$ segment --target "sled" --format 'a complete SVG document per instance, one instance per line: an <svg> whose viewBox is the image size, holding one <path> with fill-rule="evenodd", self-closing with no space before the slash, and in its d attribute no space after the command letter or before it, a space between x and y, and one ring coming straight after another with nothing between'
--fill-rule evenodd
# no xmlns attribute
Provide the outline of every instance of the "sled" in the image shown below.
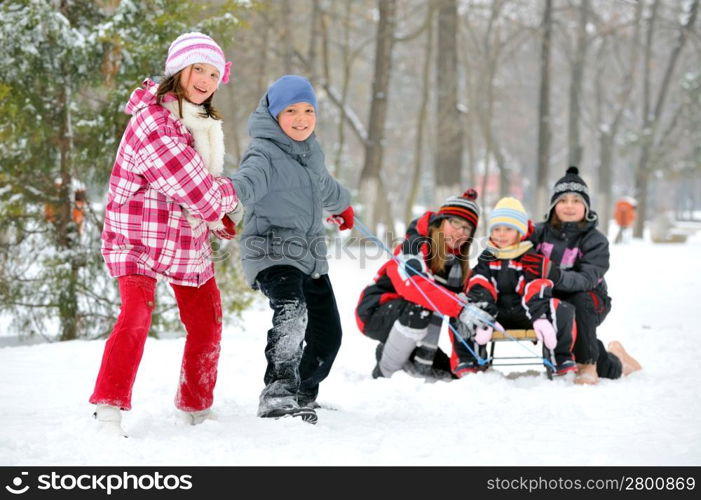
<svg viewBox="0 0 701 500"><path fill-rule="evenodd" d="M520 342L527 341L535 344L539 342L534 329L508 329L505 333L495 330L493 332L489 352L490 366L522 366L537 365L544 366L548 379L552 380L553 374L553 369L544 364L542 358L537 356L505 356L495 357L494 352L497 343L505 341L516 341ZM549 357L544 347L544 352L543 357Z"/></svg>
<svg viewBox="0 0 701 500"><path fill-rule="evenodd" d="M498 341L511 340L515 339L521 341L529 340L530 341L537 342L537 337L534 330L530 329L510 329L505 331L509 334L508 335L497 330L493 331L492 337L492 341Z"/></svg>

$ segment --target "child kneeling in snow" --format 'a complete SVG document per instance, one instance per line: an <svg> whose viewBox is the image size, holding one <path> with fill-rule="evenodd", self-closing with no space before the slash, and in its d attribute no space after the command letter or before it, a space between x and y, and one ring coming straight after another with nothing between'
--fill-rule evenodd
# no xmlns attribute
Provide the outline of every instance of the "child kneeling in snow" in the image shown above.
<svg viewBox="0 0 701 500"><path fill-rule="evenodd" d="M484 303L483 309L495 317L499 324L505 328L528 329L533 328L546 349L554 353L555 365L554 375L561 375L576 369L572 349L575 336L574 308L570 305L552 297L552 282L543 276L530 276L525 270L533 261L540 262L531 242L525 239L532 226L520 201L514 198L507 197L500 200L491 212L488 224L489 241L487 249L481 254L469 280L467 296L471 302ZM453 372L460 376L475 372L481 369L474 355L460 342L453 341L454 354L451 359L454 365ZM493 329L487 326L476 330L473 341L476 348L490 341Z"/></svg>
<svg viewBox="0 0 701 500"><path fill-rule="evenodd" d="M468 189L462 195L449 197L437 212L429 211L410 223L404 240L394 249L394 256L380 268L372 284L363 289L356 310L356 321L363 334L379 342L375 352L377 363L372 373L373 378L391 377L394 373L401 370L424 377L449 379L457 377L451 373L450 358L438 347L440 331L444 316L448 316L453 330L474 330L471 325L477 320L463 295L469 275L469 254L480 212L475 189Z"/></svg>
<svg viewBox="0 0 701 500"><path fill-rule="evenodd" d="M553 296L574 305L576 314L577 337L573 352L578 366L578 372L574 383L591 385L598 383L599 377L615 379L641 369L640 364L626 352L620 342L612 341L608 346L608 352L597 337L596 329L603 321L611 309L611 301L604 276L609 267L609 243L607 237L597 230L598 216L591 210L588 188L576 167L569 167L566 173L554 186L550 206L543 222L537 224L531 238L537 250L551 262L544 262L541 268L549 268L548 278L553 282Z"/></svg>

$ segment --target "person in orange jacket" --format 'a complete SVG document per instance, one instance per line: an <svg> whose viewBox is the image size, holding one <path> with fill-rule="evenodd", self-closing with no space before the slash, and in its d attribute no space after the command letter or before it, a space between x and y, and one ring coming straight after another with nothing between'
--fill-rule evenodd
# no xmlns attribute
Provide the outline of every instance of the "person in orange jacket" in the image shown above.
<svg viewBox="0 0 701 500"><path fill-rule="evenodd" d="M616 223L619 227L619 229L614 241L615 244L622 243L624 234L630 228L632 228L636 218L637 202L634 198L626 196L626 197L620 199L616 202L614 216Z"/></svg>

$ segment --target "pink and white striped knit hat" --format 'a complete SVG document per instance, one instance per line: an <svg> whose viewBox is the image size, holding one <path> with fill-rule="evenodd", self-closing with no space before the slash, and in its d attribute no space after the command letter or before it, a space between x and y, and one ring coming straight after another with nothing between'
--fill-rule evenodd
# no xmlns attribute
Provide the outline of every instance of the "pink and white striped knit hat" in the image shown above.
<svg viewBox="0 0 701 500"><path fill-rule="evenodd" d="M232 63L226 61L224 53L217 43L210 37L204 34L197 32L190 32L182 35L172 42L169 48L165 68L164 76L168 77L193 64L200 63L206 63L215 66L219 72L219 83L225 83L229 82L230 67Z"/></svg>

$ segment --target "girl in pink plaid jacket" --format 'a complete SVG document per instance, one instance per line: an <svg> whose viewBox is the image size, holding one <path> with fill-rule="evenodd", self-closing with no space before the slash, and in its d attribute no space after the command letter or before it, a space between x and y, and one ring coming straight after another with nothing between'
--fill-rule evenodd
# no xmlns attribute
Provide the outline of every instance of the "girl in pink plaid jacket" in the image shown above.
<svg viewBox="0 0 701 500"><path fill-rule="evenodd" d="M121 425L121 410L131 410L132 387L142 355L154 308L157 277L168 281L173 289L187 336L175 404L193 425L206 419L213 401L222 327L221 299L215 279L209 240L210 228L220 237L233 237L233 223L226 215L237 209L238 201L231 180L221 175L224 151L220 117L212 107L212 97L219 84L228 82L229 66L220 47L209 37L200 33L187 33L177 38L169 48L163 81L158 85L148 79L132 95L124 111L132 115L121 141L111 176L102 237L102 253L111 276L117 278L122 302L119 317L106 344L96 384L90 402L97 405L95 415L101 428L126 437Z"/></svg>

